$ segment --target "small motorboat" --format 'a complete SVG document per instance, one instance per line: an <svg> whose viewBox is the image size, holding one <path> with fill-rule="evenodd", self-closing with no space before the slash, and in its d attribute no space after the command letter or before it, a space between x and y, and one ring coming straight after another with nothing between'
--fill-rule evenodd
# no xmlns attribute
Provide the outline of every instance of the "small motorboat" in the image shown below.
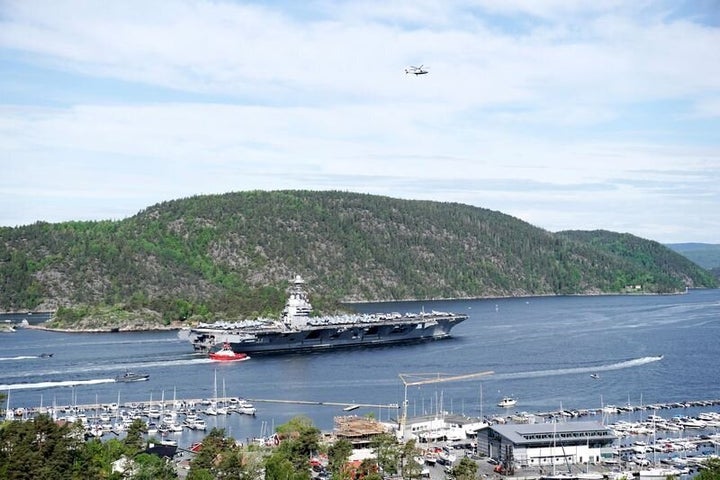
<svg viewBox="0 0 720 480"><path fill-rule="evenodd" d="M597 374L594 373L589 376L594 379L598 379L601 377Z"/></svg>
<svg viewBox="0 0 720 480"><path fill-rule="evenodd" d="M40 358L49 358L53 356L53 353L41 353L41 354L37 356Z"/></svg>
<svg viewBox="0 0 720 480"><path fill-rule="evenodd" d="M517 402L517 400L511 397L503 397L497 405L499 407L507 408L515 406Z"/></svg>
<svg viewBox="0 0 720 480"><path fill-rule="evenodd" d="M140 374L128 371L123 374L119 375L115 378L116 382L126 382L124 383L134 382L145 381L149 379L149 374Z"/></svg>
<svg viewBox="0 0 720 480"><path fill-rule="evenodd" d="M211 352L209 356L211 360L224 361L240 361L247 360L251 357L244 353L235 353L232 349L230 343L225 343L220 350L215 352Z"/></svg>

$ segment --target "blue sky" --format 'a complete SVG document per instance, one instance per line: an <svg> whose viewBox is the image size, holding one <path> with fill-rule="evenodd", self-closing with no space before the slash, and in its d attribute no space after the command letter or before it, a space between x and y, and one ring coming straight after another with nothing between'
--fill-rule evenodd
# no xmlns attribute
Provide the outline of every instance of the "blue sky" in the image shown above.
<svg viewBox="0 0 720 480"><path fill-rule="evenodd" d="M507 213L549 231L604 229L630 233L664 243L694 241L720 244L720 1L521 0L288 2L182 1L0 0L0 225L13 226L48 221L121 219L161 201L196 195L260 189L344 190L406 198L464 203ZM405 66L424 64L431 73L418 77L404 74Z"/></svg>

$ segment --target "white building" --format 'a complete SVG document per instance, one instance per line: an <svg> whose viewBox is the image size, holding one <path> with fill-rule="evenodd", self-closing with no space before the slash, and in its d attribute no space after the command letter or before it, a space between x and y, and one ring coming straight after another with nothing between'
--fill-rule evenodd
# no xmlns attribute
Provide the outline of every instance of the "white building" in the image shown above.
<svg viewBox="0 0 720 480"><path fill-rule="evenodd" d="M420 442L449 441L460 441L474 435L476 431L489 425L480 419L451 414L446 414L441 416L435 416L431 415L415 417L408 419L406 426L405 439L414 438Z"/></svg>
<svg viewBox="0 0 720 480"><path fill-rule="evenodd" d="M501 461L523 466L537 467L542 466L594 463L613 457L612 445L616 438L610 429L597 422L569 422L563 423L514 424L493 425L478 432L477 446L478 452Z"/></svg>

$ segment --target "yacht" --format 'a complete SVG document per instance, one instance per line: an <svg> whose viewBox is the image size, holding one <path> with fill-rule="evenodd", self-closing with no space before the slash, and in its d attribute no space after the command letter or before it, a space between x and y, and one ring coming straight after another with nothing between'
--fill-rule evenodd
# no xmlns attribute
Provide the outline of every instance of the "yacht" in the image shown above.
<svg viewBox="0 0 720 480"><path fill-rule="evenodd" d="M517 404L517 400L511 397L503 397L497 405L498 407L507 408L515 406Z"/></svg>

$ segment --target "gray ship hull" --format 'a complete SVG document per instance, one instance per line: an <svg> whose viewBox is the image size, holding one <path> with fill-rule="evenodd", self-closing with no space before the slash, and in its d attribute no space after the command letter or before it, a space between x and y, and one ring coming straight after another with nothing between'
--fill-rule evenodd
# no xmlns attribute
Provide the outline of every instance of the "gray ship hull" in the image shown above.
<svg viewBox="0 0 720 480"><path fill-rule="evenodd" d="M383 345L449 338L451 329L459 323L467 319L467 315L444 312L399 313L353 314L313 317L311 304L304 288L305 281L298 274L294 280L280 320L266 320L244 321L230 323L221 321L210 324L201 324L194 328L180 331L180 337L189 340L195 351L208 352L220 345L237 353L249 354L312 351L360 346Z"/></svg>
<svg viewBox="0 0 720 480"><path fill-rule="evenodd" d="M189 338L196 351L208 351L216 345L230 344L233 351L251 354L314 351L361 346L368 346L418 342L448 338L453 327L468 318L467 316L451 314L440 318L425 318L421 320L347 326L339 325L316 327L300 330L277 331L273 329L267 330L260 329L250 332L244 329L231 330L211 329L194 329L190 331Z"/></svg>

